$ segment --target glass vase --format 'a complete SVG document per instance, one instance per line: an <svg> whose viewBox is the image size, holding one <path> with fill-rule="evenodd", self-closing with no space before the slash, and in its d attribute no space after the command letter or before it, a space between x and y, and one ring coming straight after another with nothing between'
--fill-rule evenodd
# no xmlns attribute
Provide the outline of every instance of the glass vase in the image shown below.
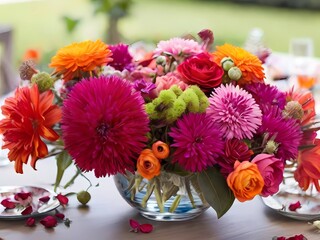
<svg viewBox="0 0 320 240"><path fill-rule="evenodd" d="M207 210L209 206L199 190L198 184L195 176L180 176L172 173L162 172L161 175L149 180L143 178L139 175L130 173L125 174L118 174L113 177L117 188L122 197L133 207L139 211L141 215L149 219L159 221L182 221L192 219L198 216L206 210Z"/></svg>

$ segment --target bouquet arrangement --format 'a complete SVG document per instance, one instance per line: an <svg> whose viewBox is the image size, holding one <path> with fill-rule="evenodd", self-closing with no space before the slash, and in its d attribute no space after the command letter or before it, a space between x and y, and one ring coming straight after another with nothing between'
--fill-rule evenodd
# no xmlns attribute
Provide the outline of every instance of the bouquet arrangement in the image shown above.
<svg viewBox="0 0 320 240"><path fill-rule="evenodd" d="M316 138L315 118L315 102L310 92L300 92L293 89L285 93L265 83L264 69L260 60L254 55L239 47L227 44L211 49L214 41L213 34L209 29L198 32L198 38L175 38L159 42L154 50L147 52L124 44L108 45L99 40L74 43L60 49L52 59L49 66L54 69L51 74L39 71L33 62L25 61L20 68L20 74L23 84L15 92L14 96L7 98L2 108L3 118L0 122L0 129L4 142L3 148L9 149L8 159L15 162L16 173L23 173L23 165L30 160L32 168L36 168L36 160L56 154L58 163L56 186L59 186L64 170L74 163L80 173L93 170L96 177L133 173L140 179L149 179L148 195L155 190L159 205L178 191L167 192L159 180L169 173L179 176L189 176L198 192L216 210L218 217L226 213L233 203L235 198L242 202L253 199L257 195L268 196L278 192L285 167L296 165L294 177L304 191L312 184L320 192L320 140ZM53 143L55 148L49 153L47 145Z"/></svg>

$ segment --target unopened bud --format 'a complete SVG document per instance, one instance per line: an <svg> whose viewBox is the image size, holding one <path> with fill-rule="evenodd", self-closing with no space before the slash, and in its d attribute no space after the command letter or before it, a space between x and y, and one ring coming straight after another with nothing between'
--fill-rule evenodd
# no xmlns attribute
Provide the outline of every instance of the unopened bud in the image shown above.
<svg viewBox="0 0 320 240"><path fill-rule="evenodd" d="M232 59L229 57L224 57L221 61L221 65L224 70L227 71L231 68L234 67L234 63Z"/></svg>
<svg viewBox="0 0 320 240"><path fill-rule="evenodd" d="M44 72L39 72L41 73L34 74L31 79L31 82L37 84L40 92L43 92L50 89L54 84L54 80L48 73Z"/></svg>
<svg viewBox="0 0 320 240"><path fill-rule="evenodd" d="M228 75L231 80L235 80L235 81L239 80L242 76L242 74L241 70L237 67L231 67L228 71Z"/></svg>
<svg viewBox="0 0 320 240"><path fill-rule="evenodd" d="M164 66L166 63L166 57L164 56L158 56L156 59L156 64L159 65Z"/></svg>
<svg viewBox="0 0 320 240"><path fill-rule="evenodd" d="M279 144L272 140L269 140L266 145L263 152L270 154L273 154L277 152Z"/></svg>
<svg viewBox="0 0 320 240"><path fill-rule="evenodd" d="M19 68L20 78L23 80L31 80L32 76L39 72L36 70L36 66L35 63L31 60L26 60L28 61L24 61Z"/></svg>

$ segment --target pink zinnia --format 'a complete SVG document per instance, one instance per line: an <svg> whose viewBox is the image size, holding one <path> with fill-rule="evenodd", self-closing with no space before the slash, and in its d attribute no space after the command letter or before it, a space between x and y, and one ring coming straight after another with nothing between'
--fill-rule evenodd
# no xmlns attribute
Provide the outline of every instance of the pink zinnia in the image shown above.
<svg viewBox="0 0 320 240"><path fill-rule="evenodd" d="M209 117L204 113L190 113L177 120L176 127L171 128L171 132L168 134L173 138L174 144L170 145L176 148L173 157L173 162L178 162L185 170L193 172L199 172L207 168L216 164L216 160L223 152L223 142L219 135L219 131Z"/></svg>
<svg viewBox="0 0 320 240"><path fill-rule="evenodd" d="M125 170L134 171L135 165L135 160L144 147L147 140L146 135L149 130L148 123L148 118L143 106L144 102L139 92L134 92L130 83L114 76L110 77L101 76L101 77L82 81L76 84L69 94L68 98L64 102L62 122L63 139L65 144L66 149L74 159L79 168L84 171L89 171L94 170L96 176L98 177L120 173L125 173Z"/></svg>
<svg viewBox="0 0 320 240"><path fill-rule="evenodd" d="M218 88L214 89L215 93L212 93L209 99L210 104L207 110L207 112L211 118L216 124L219 128L223 135L227 139L233 139L231 138L242 139L247 138L251 139L258 128L261 124L262 118L262 114L260 109L258 105L255 101L251 94L246 91L238 86L234 86L231 84L225 85L227 86L222 85Z"/></svg>
<svg viewBox="0 0 320 240"><path fill-rule="evenodd" d="M160 41L157 46L157 47L154 52L154 55L157 56L161 55L162 53L166 53L171 55L176 59L182 56L184 56L184 57L197 54L203 51L199 43L191 39L185 39L176 37L169 40L164 41Z"/></svg>
<svg viewBox="0 0 320 240"><path fill-rule="evenodd" d="M159 93L160 93L160 91L169 89L171 86L176 85L180 87L182 89L180 90L185 90L188 86L188 84L187 84L180 79L177 74L173 73L169 73L166 75L157 77L156 80L155 84L156 86L156 92Z"/></svg>

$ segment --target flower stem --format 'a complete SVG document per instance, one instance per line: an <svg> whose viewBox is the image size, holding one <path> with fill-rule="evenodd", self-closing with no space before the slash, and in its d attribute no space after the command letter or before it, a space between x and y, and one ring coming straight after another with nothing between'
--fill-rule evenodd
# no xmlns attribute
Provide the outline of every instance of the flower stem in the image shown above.
<svg viewBox="0 0 320 240"><path fill-rule="evenodd" d="M155 178L155 186L154 193L156 198L160 213L163 213L164 211L164 206L162 201L161 190L161 184L159 179L157 178Z"/></svg>
<svg viewBox="0 0 320 240"><path fill-rule="evenodd" d="M181 200L181 195L177 195L174 200L169 210L170 213L173 213L175 211L179 204Z"/></svg>
<svg viewBox="0 0 320 240"><path fill-rule="evenodd" d="M75 179L80 175L81 172L82 171L77 168L76 174L64 185L64 189L68 188L70 185L74 184Z"/></svg>

